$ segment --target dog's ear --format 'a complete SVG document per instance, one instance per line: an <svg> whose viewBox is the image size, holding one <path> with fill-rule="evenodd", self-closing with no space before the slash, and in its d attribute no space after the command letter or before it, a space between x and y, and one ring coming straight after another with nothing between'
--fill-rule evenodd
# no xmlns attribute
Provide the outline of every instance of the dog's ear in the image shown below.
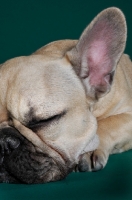
<svg viewBox="0 0 132 200"><path fill-rule="evenodd" d="M93 98L97 99L108 93L110 90L116 66L123 52L125 47L127 31L126 28L126 23L125 18L122 12L117 8L112 7L105 10L100 13L83 32L76 46L72 49L66 54L67 57L73 65L76 72L81 79L86 90L87 95Z"/></svg>

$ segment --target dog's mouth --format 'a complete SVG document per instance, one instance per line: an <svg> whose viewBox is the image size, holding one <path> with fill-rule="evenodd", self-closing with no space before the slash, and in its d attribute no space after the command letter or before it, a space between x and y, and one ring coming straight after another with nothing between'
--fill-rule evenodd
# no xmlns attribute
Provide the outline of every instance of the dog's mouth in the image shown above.
<svg viewBox="0 0 132 200"><path fill-rule="evenodd" d="M35 183L43 183L60 180L65 178L68 175L69 171L67 167L59 163L55 162L52 158L45 154L38 152L32 153L34 152L27 152L27 150L19 149L17 150L19 151L15 151L6 159L5 160L4 164L6 169L10 176L11 176L16 179L16 182L22 183L26 183L30 184Z"/></svg>
<svg viewBox="0 0 132 200"><path fill-rule="evenodd" d="M30 142L25 138L21 136L21 140L18 136L17 138L19 145L15 144L15 148L12 148L12 142L14 145L14 140L16 144L16 139L12 136L10 136L10 143L8 143L8 147L10 147L10 151L6 152L5 152L4 156L3 161L0 165L0 182L17 183L25 183L29 184L36 183L44 183L48 182L61 180L65 178L71 171L73 169L70 169L69 164L65 162L64 163L59 160L53 158L49 155L48 154L37 151L36 150L32 143Z"/></svg>

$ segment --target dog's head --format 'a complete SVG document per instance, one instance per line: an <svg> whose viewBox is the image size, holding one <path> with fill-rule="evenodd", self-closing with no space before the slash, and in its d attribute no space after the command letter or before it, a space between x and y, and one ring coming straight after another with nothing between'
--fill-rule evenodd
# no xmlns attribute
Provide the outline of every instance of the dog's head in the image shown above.
<svg viewBox="0 0 132 200"><path fill-rule="evenodd" d="M1 121L8 121L10 125L14 126L23 136L33 144L37 152L44 153L48 164L48 160L52 160L53 163L57 170L54 174L51 166L48 171L54 175L48 180L46 174L43 177L44 182L48 181L57 180L57 172L61 173L60 166L65 166L65 175L78 162L81 154L96 149L98 144L98 138L96 134L97 128L97 122L91 111L93 103L105 95L110 91L116 66L124 50L126 39L126 26L124 17L120 10L113 8L105 10L96 17L84 31L78 41L66 40L51 43L36 52L32 55L27 57L21 57L10 60L3 64L1 68L2 80L1 90L3 94L1 98L2 112L1 117Z"/></svg>

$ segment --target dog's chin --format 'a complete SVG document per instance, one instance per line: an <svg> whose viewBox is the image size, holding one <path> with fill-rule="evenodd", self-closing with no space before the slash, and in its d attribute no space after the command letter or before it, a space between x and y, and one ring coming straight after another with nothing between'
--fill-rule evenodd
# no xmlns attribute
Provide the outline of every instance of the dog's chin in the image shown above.
<svg viewBox="0 0 132 200"><path fill-rule="evenodd" d="M44 183L48 182L61 180L65 178L70 172L72 169L69 168L69 165L62 163L59 159L55 160L46 154L35 151L32 151L32 144L28 145L24 143L20 145L19 146L19 147L13 150L9 155L5 155L5 156L1 170L1 177L3 177L3 178L2 182L15 183L25 183L29 184L38 183Z"/></svg>

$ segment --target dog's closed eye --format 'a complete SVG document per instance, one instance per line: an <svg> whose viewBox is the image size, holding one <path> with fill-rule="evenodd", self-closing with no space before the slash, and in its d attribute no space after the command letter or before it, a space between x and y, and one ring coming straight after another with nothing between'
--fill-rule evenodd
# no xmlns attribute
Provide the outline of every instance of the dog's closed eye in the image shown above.
<svg viewBox="0 0 132 200"><path fill-rule="evenodd" d="M46 127L50 125L52 124L50 123L55 123L60 120L60 118L66 114L66 111L61 112L60 114L56 114L45 119L39 119L35 118L31 120L28 124L28 128L32 129L34 131L40 129L42 127Z"/></svg>

